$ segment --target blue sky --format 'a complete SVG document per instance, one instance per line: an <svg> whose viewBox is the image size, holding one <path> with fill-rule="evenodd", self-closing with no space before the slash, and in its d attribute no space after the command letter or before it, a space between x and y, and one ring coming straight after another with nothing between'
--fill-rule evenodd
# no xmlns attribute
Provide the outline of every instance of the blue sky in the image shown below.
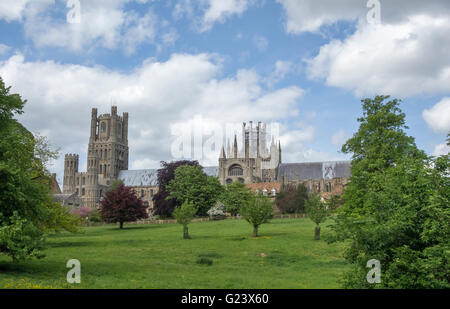
<svg viewBox="0 0 450 309"><path fill-rule="evenodd" d="M98 107L100 113L108 113L112 102L117 105L120 112L130 112L130 169L157 168L160 160L175 159L171 150L176 125L188 126L201 115L205 125L225 127L226 123L248 121L279 122L284 162L294 162L349 159L338 151L343 142L358 129L357 117L361 115L361 99L379 94L389 94L402 100L410 135L415 136L418 146L428 153L437 155L450 151L444 144L446 134L450 129L450 44L450 3L446 1L377 1L374 7L368 7L365 0L334 1L292 0L265 1L247 0L182 0L178 1L112 0L79 1L81 21L77 24L67 23L68 0L11 1L1 0L0 5L0 76L28 101L21 121L32 131L46 135L54 146L60 147L62 156L51 168L61 179L63 153L80 153L82 171L86 155L91 107ZM366 16L379 3L381 10L379 23L370 22ZM216 165L216 158L198 158L204 165Z"/></svg>

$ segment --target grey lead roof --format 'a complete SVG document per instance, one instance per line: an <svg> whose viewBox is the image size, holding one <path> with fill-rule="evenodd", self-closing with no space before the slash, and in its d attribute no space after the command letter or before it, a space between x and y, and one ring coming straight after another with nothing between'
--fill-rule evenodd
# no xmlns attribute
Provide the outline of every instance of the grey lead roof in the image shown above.
<svg viewBox="0 0 450 309"><path fill-rule="evenodd" d="M203 167L203 171L204 171L206 175L211 176L217 177L219 176L218 173L219 175L219 170L217 166L212 166L208 167Z"/></svg>
<svg viewBox="0 0 450 309"><path fill-rule="evenodd" d="M125 186L133 187L144 186L158 186L157 175L157 169L147 169L143 170L121 170L117 178L123 181ZM203 170L208 176L218 177L218 167L204 167Z"/></svg>
<svg viewBox="0 0 450 309"><path fill-rule="evenodd" d="M287 181L299 179L301 180L314 179L316 180L321 179L344 178L350 177L350 161L334 161L332 162L322 162L300 163L292 163L280 164L277 175L277 179L281 181L283 176L286 176L285 180Z"/></svg>
<svg viewBox="0 0 450 309"><path fill-rule="evenodd" d="M122 170L119 172L118 179L122 180L125 186L133 187L144 186L157 186L157 169L148 169L144 170Z"/></svg>

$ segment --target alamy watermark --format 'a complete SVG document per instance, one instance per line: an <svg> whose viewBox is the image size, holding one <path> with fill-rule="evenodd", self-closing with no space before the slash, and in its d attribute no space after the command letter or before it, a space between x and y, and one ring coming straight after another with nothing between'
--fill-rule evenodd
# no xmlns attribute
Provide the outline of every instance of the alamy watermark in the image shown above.
<svg viewBox="0 0 450 309"><path fill-rule="evenodd" d="M81 22L81 5L80 0L67 0L66 7L70 9L67 14L66 19L67 23L74 24L82 23Z"/></svg>
<svg viewBox="0 0 450 309"><path fill-rule="evenodd" d="M79 260L75 259L71 259L67 262L66 267L68 268L72 268L68 271L66 279L69 284L77 283L77 284L81 283L81 264Z"/></svg>
<svg viewBox="0 0 450 309"><path fill-rule="evenodd" d="M238 156L243 150L243 123L221 123L210 119L206 119L198 115L188 121L172 125L171 130L171 134L175 137L171 145L171 154L174 159L192 159L208 163L215 164L219 155L220 155L223 147L227 157L229 155L228 151L233 152L234 141L235 135L238 146ZM258 124L260 127L260 137L266 141L266 145L260 145L262 150L269 147L272 139L276 142L279 141L280 133L280 126L278 122L262 123L246 122L245 129L251 131L249 138L250 138L251 147L256 147L256 135Z"/></svg>
<svg viewBox="0 0 450 309"><path fill-rule="evenodd" d="M367 4L367 8L371 9L367 12L367 22L372 25L376 25L381 23L381 5L380 0L368 0Z"/></svg>
<svg viewBox="0 0 450 309"><path fill-rule="evenodd" d="M366 278L368 283L372 284L377 283L381 283L381 265L379 260L375 259L372 259L367 262L366 267L371 268L367 274Z"/></svg>

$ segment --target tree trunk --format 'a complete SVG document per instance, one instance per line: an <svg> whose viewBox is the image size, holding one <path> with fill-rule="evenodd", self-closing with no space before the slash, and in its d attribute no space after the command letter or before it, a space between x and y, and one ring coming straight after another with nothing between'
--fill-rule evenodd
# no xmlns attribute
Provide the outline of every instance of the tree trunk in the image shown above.
<svg viewBox="0 0 450 309"><path fill-rule="evenodd" d="M123 229L123 222L121 220L120 225L120 229Z"/></svg>
<svg viewBox="0 0 450 309"><path fill-rule="evenodd" d="M317 226L315 228L315 233L314 240L320 240L320 228L321 227Z"/></svg>
<svg viewBox="0 0 450 309"><path fill-rule="evenodd" d="M254 237L258 237L258 225L254 225L254 229L253 234Z"/></svg>
<svg viewBox="0 0 450 309"><path fill-rule="evenodd" d="M190 237L188 233L188 227L186 224L184 227L184 239L189 239Z"/></svg>

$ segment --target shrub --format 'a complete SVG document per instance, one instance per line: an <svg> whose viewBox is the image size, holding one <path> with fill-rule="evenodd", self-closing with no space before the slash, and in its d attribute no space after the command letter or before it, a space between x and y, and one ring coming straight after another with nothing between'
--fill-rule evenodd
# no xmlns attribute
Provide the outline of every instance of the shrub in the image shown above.
<svg viewBox="0 0 450 309"><path fill-rule="evenodd" d="M226 217L225 213L225 209L224 205L220 202L217 202L215 206L213 207L207 212L211 220L221 220L225 218Z"/></svg>

